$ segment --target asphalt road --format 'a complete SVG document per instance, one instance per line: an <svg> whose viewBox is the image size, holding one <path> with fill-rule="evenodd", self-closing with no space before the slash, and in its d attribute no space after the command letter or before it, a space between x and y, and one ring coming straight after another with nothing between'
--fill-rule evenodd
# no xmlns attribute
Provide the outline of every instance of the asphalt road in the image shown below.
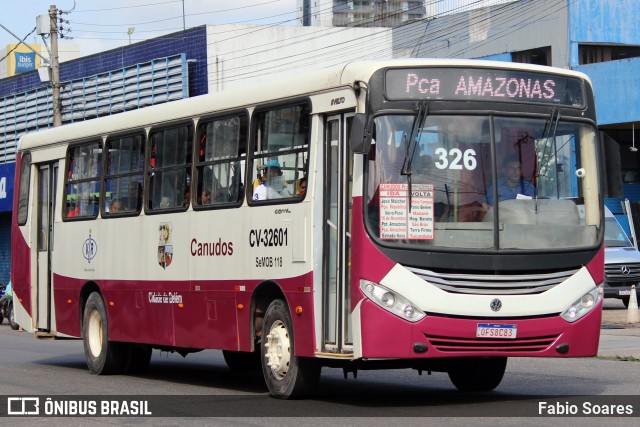
<svg viewBox="0 0 640 427"><path fill-rule="evenodd" d="M503 382L494 392L480 395L458 393L443 372L420 376L413 370L377 371L359 371L357 379L344 379L341 369L323 369L318 396L310 399L292 402L284 402L269 398L260 374L235 374L228 370L219 351L205 351L183 358L176 354L154 351L150 370L142 376L93 376L86 369L81 341L67 340L39 340L29 333L11 331L6 322L0 326L0 395L34 395L59 397L63 395L104 397L165 396L166 405L162 408L169 418L73 418L64 422L68 425L107 425L123 423L129 425L287 425L305 426L365 425L370 426L395 424L408 425L535 425L548 424L548 419L536 417L536 407L542 396L558 396L567 403L577 395L590 395L579 399L607 399L611 403L624 403L625 396L632 396L636 417L640 411L640 363L599 358L577 359L510 359ZM633 425L637 418L608 418L607 425ZM554 418L552 422L561 425L574 425L576 418ZM63 420L42 418L24 422L24 426ZM580 424L601 425L603 419L585 418ZM214 418L189 418L198 412ZM12 424L22 425L22 419L13 417ZM497 417L502 414L527 418Z"/></svg>

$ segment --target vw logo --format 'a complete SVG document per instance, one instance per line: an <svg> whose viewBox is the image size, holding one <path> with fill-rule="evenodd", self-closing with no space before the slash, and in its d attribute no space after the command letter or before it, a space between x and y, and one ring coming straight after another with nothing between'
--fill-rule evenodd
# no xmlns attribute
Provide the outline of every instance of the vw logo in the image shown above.
<svg viewBox="0 0 640 427"><path fill-rule="evenodd" d="M631 271L629 267L626 265L624 265L620 267L620 269L621 273L625 275L629 275Z"/></svg>
<svg viewBox="0 0 640 427"><path fill-rule="evenodd" d="M497 299L493 299L490 304L490 308L495 312L499 311L501 309L502 305L502 304L501 300Z"/></svg>

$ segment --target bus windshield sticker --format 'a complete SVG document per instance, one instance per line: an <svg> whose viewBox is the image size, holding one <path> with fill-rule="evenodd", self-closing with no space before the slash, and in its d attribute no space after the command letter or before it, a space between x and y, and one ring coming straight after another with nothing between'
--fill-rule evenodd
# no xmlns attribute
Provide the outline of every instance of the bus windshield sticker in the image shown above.
<svg viewBox="0 0 640 427"><path fill-rule="evenodd" d="M164 269L170 266L173 257L172 232L172 227L171 223L159 223L159 233L158 256L158 262L160 266Z"/></svg>
<svg viewBox="0 0 640 427"><path fill-rule="evenodd" d="M434 240L434 209L433 184L413 184L411 192L411 208L409 212L409 195L408 184L390 184L380 184L379 188L380 204L380 238L387 240L401 239L418 240Z"/></svg>
<svg viewBox="0 0 640 427"><path fill-rule="evenodd" d="M386 72L385 85L385 93L388 100L460 100L521 102L584 107L583 83L578 78L535 72L503 69L433 68L417 68L413 69L391 69Z"/></svg>

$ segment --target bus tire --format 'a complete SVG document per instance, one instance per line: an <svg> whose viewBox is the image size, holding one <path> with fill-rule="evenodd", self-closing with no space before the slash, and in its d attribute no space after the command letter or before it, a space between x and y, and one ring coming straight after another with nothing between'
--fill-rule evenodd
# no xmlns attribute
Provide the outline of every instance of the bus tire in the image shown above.
<svg viewBox="0 0 640 427"><path fill-rule="evenodd" d="M222 352L225 361L230 370L234 372L259 372L261 369L261 362L260 351L250 352L243 352L224 350Z"/></svg>
<svg viewBox="0 0 640 427"><path fill-rule="evenodd" d="M103 375L122 373L125 369L128 361L128 351L127 344L109 341L108 336L108 321L104 301L99 293L94 292L89 295L85 305L83 319L82 332L85 355L88 368L92 374Z"/></svg>
<svg viewBox="0 0 640 427"><path fill-rule="evenodd" d="M475 392L490 391L496 388L500 383L504 375L506 369L507 361L507 357L478 357L476 358L467 358L459 359L448 372L449 378L457 389L464 392Z"/></svg>
<svg viewBox="0 0 640 427"><path fill-rule="evenodd" d="M15 318L14 306L12 302L9 304L9 308L8 321L10 326L12 330L18 330L20 326L16 323Z"/></svg>
<svg viewBox="0 0 640 427"><path fill-rule="evenodd" d="M303 397L312 393L318 382L320 375L320 366L314 359L295 356L293 352L294 348L294 338L291 318L286 303L279 299L275 299L269 306L266 311L263 324L263 330L261 344L261 359L262 369L266 384L272 396L281 399L289 399Z"/></svg>

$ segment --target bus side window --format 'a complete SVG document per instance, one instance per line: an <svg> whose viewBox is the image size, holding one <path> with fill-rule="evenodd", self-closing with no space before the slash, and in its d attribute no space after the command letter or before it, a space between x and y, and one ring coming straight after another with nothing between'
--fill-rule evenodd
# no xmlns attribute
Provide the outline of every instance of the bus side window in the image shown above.
<svg viewBox="0 0 640 427"><path fill-rule="evenodd" d="M257 112L252 125L254 129L252 142L253 146L253 163L249 169L253 174L251 178L252 186L252 202L258 202L288 198L292 201L301 201L306 195L299 191L301 181L307 174L310 132L311 128L311 109L309 103L301 103L296 105L271 109Z"/></svg>
<svg viewBox="0 0 640 427"><path fill-rule="evenodd" d="M190 193L191 177L190 178L193 129L190 123L151 131L148 143L150 151L148 173L148 211L171 210L183 210L187 207L183 203L186 196Z"/></svg>
<svg viewBox="0 0 640 427"><path fill-rule="evenodd" d="M66 219L73 218L93 218L97 217L100 197L100 182L102 151L102 144L100 140L80 145L72 146L68 149L67 158L67 171L66 175L64 216Z"/></svg>
<svg viewBox="0 0 640 427"><path fill-rule="evenodd" d="M243 194L243 173L247 149L248 118L246 111L238 114L203 121L199 124L196 139L196 173L197 191L195 201L197 207L215 207L223 205L237 205L241 203Z"/></svg>
<svg viewBox="0 0 640 427"><path fill-rule="evenodd" d="M140 133L133 135L121 136L107 139L106 146L106 153L105 190L102 209L103 215L120 214L126 213L135 215L140 212L142 205L143 172L144 164L144 133Z"/></svg>

